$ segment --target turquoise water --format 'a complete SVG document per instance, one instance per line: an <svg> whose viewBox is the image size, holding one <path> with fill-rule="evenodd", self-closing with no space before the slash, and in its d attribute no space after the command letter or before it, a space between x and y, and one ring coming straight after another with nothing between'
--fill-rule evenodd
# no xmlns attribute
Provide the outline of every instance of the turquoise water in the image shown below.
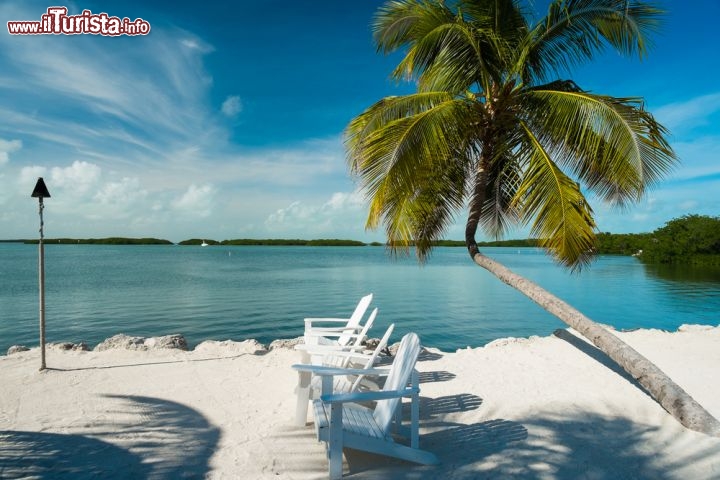
<svg viewBox="0 0 720 480"><path fill-rule="evenodd" d="M421 267L412 259L391 260L383 247L278 247L45 245L47 341L88 342L91 346L119 332L143 337L182 332L193 346L204 339L257 339L265 344L274 339L300 336L305 316L348 316L361 296L372 291L379 314L372 332L379 337L389 323L397 323L393 341L409 331L419 331L424 343L444 350L483 345L494 339L511 336L547 335L565 325L470 261L464 248L437 248L427 265ZM487 248L485 253L553 292L596 321L620 328L650 328L675 329L683 323L719 324L720 303L720 269L659 268L645 266L633 257L603 256L580 274L571 274L555 264L538 249ZM0 355L12 344L38 345L38 313L37 246L19 244L0 244Z"/></svg>

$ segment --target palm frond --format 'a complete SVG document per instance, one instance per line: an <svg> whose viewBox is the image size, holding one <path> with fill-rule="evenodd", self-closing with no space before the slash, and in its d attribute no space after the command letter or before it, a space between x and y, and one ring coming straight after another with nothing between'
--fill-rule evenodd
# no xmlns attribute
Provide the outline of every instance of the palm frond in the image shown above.
<svg viewBox="0 0 720 480"><path fill-rule="evenodd" d="M471 23L481 29L492 31L499 38L503 38L514 48L522 38L527 35L529 28L526 18L519 2L512 0L460 0L457 4L458 8Z"/></svg>
<svg viewBox="0 0 720 480"><path fill-rule="evenodd" d="M549 75L567 71L572 67L591 59L594 54L608 45L625 55L632 55L636 53L642 58L647 54L650 44L648 35L658 28L662 11L651 4L634 0L555 0L550 4L546 17L536 25L522 50L523 54L517 62L525 68L524 78L546 79Z"/></svg>
<svg viewBox="0 0 720 480"><path fill-rule="evenodd" d="M427 94L422 93L387 99L376 104L354 120L347 128L345 134L345 142L348 148L348 160L352 172L360 177L371 186L369 190L372 195L378 178L391 173L402 173L405 177L412 178L410 174L415 166L437 155L447 157L451 149L456 149L456 145L466 142L458 129L473 128L470 108L466 99L453 97L445 93Z"/></svg>
<svg viewBox="0 0 720 480"><path fill-rule="evenodd" d="M522 182L517 191L515 201L518 206L523 221L532 223L531 235L539 238L542 246L547 248L557 261L573 269L580 268L591 260L595 244L595 224L591 209L581 191L579 185L564 173L553 160L549 152L544 149L540 141L527 126L523 125L527 140L523 151L518 153L527 163Z"/></svg>
<svg viewBox="0 0 720 480"><path fill-rule="evenodd" d="M411 43L423 38L439 26L455 21L455 14L441 2L412 1L404 0L394 0L387 2L379 8L374 18L372 26L373 36L379 52L386 53L391 53Z"/></svg>
<svg viewBox="0 0 720 480"><path fill-rule="evenodd" d="M499 69L495 40L491 32L481 31L462 21L457 21L443 25L416 42L410 47L407 54L394 71L394 76L409 79L417 78L419 91L436 91L463 92L476 83L486 90L490 80L499 78L496 73Z"/></svg>
<svg viewBox="0 0 720 480"><path fill-rule="evenodd" d="M567 167L594 192L606 201L618 206L640 199L647 187L653 185L676 164L676 156L664 137L665 131L643 107L640 99L618 98L591 94L573 89L565 91L539 87L525 91L524 105L530 127L560 166Z"/></svg>
<svg viewBox="0 0 720 480"><path fill-rule="evenodd" d="M522 181L522 171L519 164L510 151L508 154L504 155L492 162L486 178L485 198L480 217L480 225L484 232L497 240L503 237L508 228L518 223L519 219L519 202L516 201L517 193Z"/></svg>
<svg viewBox="0 0 720 480"><path fill-rule="evenodd" d="M403 195L392 198L385 198L384 210L386 230L388 236L391 252L406 252L410 244L414 245L418 259L421 263L425 261L436 241L442 239L456 212L462 208L466 196L465 167L468 163L465 158L452 156L447 158L436 158L432 168L420 174L426 178L412 195Z"/></svg>
<svg viewBox="0 0 720 480"><path fill-rule="evenodd" d="M413 241L417 244L419 257L424 260L433 242L443 232L454 212L463 205L466 172L462 169L468 163L464 156L469 130L479 131L473 127L472 116L474 112L467 99L441 95L418 94L405 97L398 97L377 103L352 123L346 131L346 143L348 147L348 159L352 172L359 178L370 201L370 209L366 227L374 228L384 223L392 249L407 248Z"/></svg>
<svg viewBox="0 0 720 480"><path fill-rule="evenodd" d="M417 80L419 91L431 91L442 90L459 93L476 83L483 90L488 90L493 82L500 82L507 63L514 58L512 51L515 46L526 35L528 28L523 16L513 1L509 0L486 2L472 1L460 2L454 12L442 2L435 2L412 0L395 0L382 7L376 16L373 28L378 50L387 53L403 48L407 49L403 59L392 73L392 77L399 80Z"/></svg>
<svg viewBox="0 0 720 480"><path fill-rule="evenodd" d="M377 102L355 118L350 123L346 128L344 134L344 140L347 150L348 163L351 173L358 174L361 168L361 164L365 163L364 148L370 138L379 135L377 132L388 126L393 122L425 112L453 100L453 96L445 92L424 92L405 96L387 97Z"/></svg>

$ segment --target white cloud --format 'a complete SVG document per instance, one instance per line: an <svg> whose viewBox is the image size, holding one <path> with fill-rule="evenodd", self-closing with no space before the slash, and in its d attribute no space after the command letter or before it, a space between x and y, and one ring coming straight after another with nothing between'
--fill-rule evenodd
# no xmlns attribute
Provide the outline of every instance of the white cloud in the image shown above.
<svg viewBox="0 0 720 480"><path fill-rule="evenodd" d="M94 197L94 199L103 204L120 204L124 205L136 203L143 201L147 196L148 192L140 187L140 181L136 178L123 177L119 182L109 182L103 185L102 187Z"/></svg>
<svg viewBox="0 0 720 480"><path fill-rule="evenodd" d="M51 176L50 181L53 186L66 189L76 194L82 194L86 192L97 185L101 175L101 169L97 165L83 161L74 161L71 166L62 168L54 166L51 170Z"/></svg>
<svg viewBox="0 0 720 480"><path fill-rule="evenodd" d="M350 238L358 238L364 225L364 204L361 193L355 192L337 192L332 194L330 199L322 203L314 204L308 204L301 201L295 201L286 207L278 209L267 217L264 223L269 232L292 232L292 235L302 238L307 238L320 235L342 234Z"/></svg>
<svg viewBox="0 0 720 480"><path fill-rule="evenodd" d="M213 202L216 192L216 188L209 184L198 186L191 184L183 195L173 202L173 206L175 209L191 216L204 217L209 217L212 213Z"/></svg>
<svg viewBox="0 0 720 480"><path fill-rule="evenodd" d="M19 179L19 183L21 188L26 187L32 189L36 182L39 177L45 177L47 170L47 168L40 166L27 166L29 167L24 167L20 170Z"/></svg>
<svg viewBox="0 0 720 480"><path fill-rule="evenodd" d="M362 208L364 204L364 200L363 196L359 191L349 193L343 192L337 192L333 194L329 201L325 203L323 207L324 209L337 210L349 209L356 210Z"/></svg>
<svg viewBox="0 0 720 480"><path fill-rule="evenodd" d="M213 46L205 42L198 37L188 32L179 31L179 35L185 35L185 37L179 40L180 44L186 48L191 50L195 50L203 54L207 54L212 52L215 50Z"/></svg>
<svg viewBox="0 0 720 480"><path fill-rule="evenodd" d="M299 220L306 220L312 217L321 209L317 207L303 205L301 201L295 201L285 208L278 209L277 211L269 215L266 222L266 226L271 227L284 226L291 223L297 224Z"/></svg>
<svg viewBox="0 0 720 480"><path fill-rule="evenodd" d="M96 225L105 227L99 235L145 236L146 234L140 227L147 229L160 222L162 218L155 215L155 210L147 206L148 193L137 178L124 177L118 180L113 180L99 184L93 190L94 194L77 201L76 205L70 211L73 215L81 216ZM57 209L62 209L64 205L59 205Z"/></svg>
<svg viewBox="0 0 720 480"><path fill-rule="evenodd" d="M720 197L708 196L701 201L696 200L698 189L709 191L717 191L720 187L720 179L708 179L699 183L694 181L666 183L653 190L652 195L645 198L625 212L614 212L596 207L596 218L599 230L604 232L625 233L651 232L673 219L689 214L695 214L715 216L720 209Z"/></svg>
<svg viewBox="0 0 720 480"><path fill-rule="evenodd" d="M0 127L60 145L71 145L91 156L103 152L122 151L124 157L137 164L151 159L164 160L169 144L178 147L198 142L199 135L209 143L225 137L217 118L207 104L207 93L212 81L203 64L204 56L213 48L195 36L179 29L154 29L151 37L132 37L133 48L119 48L108 42L101 42L92 36L78 36L64 43L43 35L32 39L0 36L0 50L4 55L0 83L8 84L7 91L13 100L3 104ZM20 18L30 14L18 9L13 13ZM11 82L3 78L22 78L23 82ZM179 43L186 48L177 48Z"/></svg>
<svg viewBox="0 0 720 480"><path fill-rule="evenodd" d="M296 145L284 148L274 147L225 156L212 171L202 172L207 176L212 176L219 181L227 182L231 180L239 184L261 182L269 185L273 188L298 186L303 187L313 184L321 184L325 192L331 189L327 181L331 176L335 181L334 188L338 188L336 180L341 179L344 183L348 181L346 172L343 147L339 136L326 139L311 139Z"/></svg>
<svg viewBox="0 0 720 480"><path fill-rule="evenodd" d="M631 220L638 222L644 222L650 218L650 214L648 213L636 213L631 216Z"/></svg>
<svg viewBox="0 0 720 480"><path fill-rule="evenodd" d="M686 131L695 127L708 124L710 116L720 112L720 93L714 93L690 99L685 101L668 104L654 110L655 117L666 127L673 133L683 130Z"/></svg>
<svg viewBox="0 0 720 480"><path fill-rule="evenodd" d="M696 138L691 141L675 142L673 146L680 160L679 165L672 172L669 176L669 180L686 180L720 174L720 161L718 161L720 156L720 136L704 136Z"/></svg>
<svg viewBox="0 0 720 480"><path fill-rule="evenodd" d="M699 203L695 200L687 200L682 202L681 202L679 206L680 210L685 211L691 211L699 207Z"/></svg>
<svg viewBox="0 0 720 480"><path fill-rule="evenodd" d="M242 110L243 106L241 100L239 96L228 96L222 104L221 110L224 115L228 117L236 117Z"/></svg>
<svg viewBox="0 0 720 480"><path fill-rule="evenodd" d="M10 156L9 154L17 151L22 148L22 142L19 140L6 140L0 139L0 166L1 166L9 162Z"/></svg>

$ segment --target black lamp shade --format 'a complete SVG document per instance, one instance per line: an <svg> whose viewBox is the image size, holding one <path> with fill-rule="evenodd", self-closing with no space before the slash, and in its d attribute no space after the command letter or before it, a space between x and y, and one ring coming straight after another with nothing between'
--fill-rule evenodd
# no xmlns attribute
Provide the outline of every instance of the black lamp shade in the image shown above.
<svg viewBox="0 0 720 480"><path fill-rule="evenodd" d="M32 193L31 197L35 198L39 197L40 198L50 198L51 196L44 182L42 177L39 177Z"/></svg>

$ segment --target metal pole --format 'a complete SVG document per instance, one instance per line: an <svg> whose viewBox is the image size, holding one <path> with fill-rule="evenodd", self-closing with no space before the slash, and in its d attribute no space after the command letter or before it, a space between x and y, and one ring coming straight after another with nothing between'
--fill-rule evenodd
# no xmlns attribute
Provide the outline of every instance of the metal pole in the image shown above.
<svg viewBox="0 0 720 480"><path fill-rule="evenodd" d="M40 329L41 357L41 362L40 371L46 369L45 350L45 306L44 283L44 255L43 232L43 198L39 197L40 234L39 247L39 307Z"/></svg>

